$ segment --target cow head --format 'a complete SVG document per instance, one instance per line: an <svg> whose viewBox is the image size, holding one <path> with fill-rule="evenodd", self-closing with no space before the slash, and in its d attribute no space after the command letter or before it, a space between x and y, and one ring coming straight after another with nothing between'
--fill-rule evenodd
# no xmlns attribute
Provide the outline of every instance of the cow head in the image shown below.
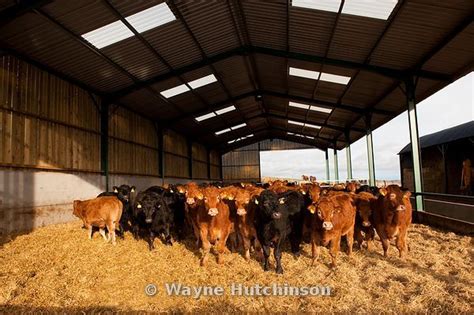
<svg viewBox="0 0 474 315"><path fill-rule="evenodd" d="M340 205L336 201L335 203L331 197L322 197L319 202L316 209L318 218L322 221L322 228L327 231L332 230L334 226L332 221L335 214L341 211Z"/></svg>
<svg viewBox="0 0 474 315"><path fill-rule="evenodd" d="M409 203L411 194L409 191L402 191L399 186L395 185L390 185L387 187L383 187L379 189L379 193L384 199L384 203L387 209L391 211L405 211L407 203Z"/></svg>
<svg viewBox="0 0 474 315"><path fill-rule="evenodd" d="M123 185L119 185L121 186L113 186L113 191L116 195L117 194L118 199L125 203L129 203L131 199L132 193L133 195L136 191L136 190L135 186Z"/></svg>
<svg viewBox="0 0 474 315"><path fill-rule="evenodd" d="M81 218L82 217L81 210L82 209L81 204L82 202L79 200L74 200L73 203L73 215L74 215L79 218Z"/></svg>
<svg viewBox="0 0 474 315"><path fill-rule="evenodd" d="M189 205L193 205L197 203L199 201L204 199L204 196L200 188L195 183L192 183L188 184L187 190L185 194L186 198L186 203Z"/></svg>
<svg viewBox="0 0 474 315"><path fill-rule="evenodd" d="M256 203L258 203L261 213L268 219L275 220L279 220L282 216L283 210L282 212L282 207L285 203L285 198L279 198L277 194L273 191L269 190L264 190L260 195Z"/></svg>
<svg viewBox="0 0 474 315"><path fill-rule="evenodd" d="M370 219L372 215L372 203L376 198L375 196L370 193L366 192L362 192L354 196L354 200L358 213L362 220L362 226L367 227L371 225Z"/></svg>
<svg viewBox="0 0 474 315"><path fill-rule="evenodd" d="M145 218L145 222L149 224L152 223L155 212L162 207L163 203L162 197L158 193L148 192L149 193L143 192L138 195L136 201L134 205L134 213L137 217L142 212Z"/></svg>
<svg viewBox="0 0 474 315"><path fill-rule="evenodd" d="M218 204L221 200L220 194L219 193L219 189L215 187L206 187L203 192L205 208L210 216L216 216L218 213Z"/></svg>
<svg viewBox="0 0 474 315"><path fill-rule="evenodd" d="M245 189L240 189L236 192L235 197L235 203L237 210L237 214L241 216L245 215L247 213L246 209L249 203L250 203L251 195L249 191Z"/></svg>

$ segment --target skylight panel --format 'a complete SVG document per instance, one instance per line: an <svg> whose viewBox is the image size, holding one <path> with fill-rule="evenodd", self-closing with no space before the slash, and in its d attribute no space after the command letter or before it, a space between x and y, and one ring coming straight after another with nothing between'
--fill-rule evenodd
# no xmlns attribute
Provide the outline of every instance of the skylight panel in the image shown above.
<svg viewBox="0 0 474 315"><path fill-rule="evenodd" d="M397 4L398 0L351 0L346 0L343 8L342 13L355 15L362 16L379 19L387 20L393 10Z"/></svg>
<svg viewBox="0 0 474 315"><path fill-rule="evenodd" d="M177 95L181 94L190 90L185 84L181 84L181 85L165 90L159 93L163 96L167 98L170 98Z"/></svg>
<svg viewBox="0 0 474 315"><path fill-rule="evenodd" d="M293 0L292 3L293 6L298 7L313 9L327 11L334 12L338 12L340 4L340 1L336 0ZM348 1L350 0L345 0Z"/></svg>
<svg viewBox="0 0 474 315"><path fill-rule="evenodd" d="M196 89L205 85L207 85L217 81L216 77L212 74L209 75L189 82L188 81L189 87L190 85L192 89Z"/></svg>
<svg viewBox="0 0 474 315"><path fill-rule="evenodd" d="M237 139L233 140L228 141L228 144L231 144L239 140Z"/></svg>
<svg viewBox="0 0 474 315"><path fill-rule="evenodd" d="M213 112L206 114L195 118L198 122L211 118L216 116L217 115Z"/></svg>
<svg viewBox="0 0 474 315"><path fill-rule="evenodd" d="M319 126L306 123L305 126L306 127L318 129L322 128Z"/></svg>
<svg viewBox="0 0 474 315"><path fill-rule="evenodd" d="M309 109L310 107L310 105L294 102L290 101L289 104L289 106L303 109Z"/></svg>
<svg viewBox="0 0 474 315"><path fill-rule="evenodd" d="M332 109L318 106L312 105L310 106L310 110L315 111L321 112L324 113L331 113L332 111Z"/></svg>
<svg viewBox="0 0 474 315"><path fill-rule="evenodd" d="M304 126L305 124L300 122L289 120L288 119L288 123L301 126Z"/></svg>
<svg viewBox="0 0 474 315"><path fill-rule="evenodd" d="M231 130L235 130L243 127L246 126L246 123L241 123L243 124L236 125L232 127L230 127Z"/></svg>
<svg viewBox="0 0 474 315"><path fill-rule="evenodd" d="M149 8L129 16L125 18L137 32L141 33L165 24L176 19L174 15L166 3L166 2ZM116 21L89 32L81 35L86 40L97 48L100 49L128 38L134 36L134 33L123 23L119 20Z"/></svg>
<svg viewBox="0 0 474 315"><path fill-rule="evenodd" d="M231 130L230 128L225 128L227 129L224 129L220 131L215 132L216 135L218 135L228 132L232 131Z"/></svg>
<svg viewBox="0 0 474 315"><path fill-rule="evenodd" d="M291 67L289 67L289 74L293 76L295 76L312 79L317 80L319 77L319 72L315 71L297 68Z"/></svg>
<svg viewBox="0 0 474 315"><path fill-rule="evenodd" d="M127 26L120 21L116 21L89 32L82 35L82 37L97 48L100 49L107 46L133 36L134 35L127 27Z"/></svg>
<svg viewBox="0 0 474 315"><path fill-rule="evenodd" d="M341 13L347 14L367 17L386 20L390 15L397 4L399 0L346 0ZM292 0L292 6L333 12L338 12L341 2L340 0Z"/></svg>
<svg viewBox="0 0 474 315"><path fill-rule="evenodd" d="M126 18L127 21L140 33L141 33L159 26L163 25L176 19L174 15L168 6L166 2L162 3L134 14Z"/></svg>
<svg viewBox="0 0 474 315"><path fill-rule="evenodd" d="M347 76L338 75L326 73L322 73L320 79L320 80L329 82L347 85L351 78Z"/></svg>
<svg viewBox="0 0 474 315"><path fill-rule="evenodd" d="M232 106L229 106L219 110L217 110L214 112L218 115L221 115L228 112L232 111L236 109L234 105L230 105Z"/></svg>

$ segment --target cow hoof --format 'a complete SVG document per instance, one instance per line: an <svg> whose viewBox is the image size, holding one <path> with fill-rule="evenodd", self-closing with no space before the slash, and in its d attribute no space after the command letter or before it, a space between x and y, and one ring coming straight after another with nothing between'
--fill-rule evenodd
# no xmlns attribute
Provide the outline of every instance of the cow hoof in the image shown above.
<svg viewBox="0 0 474 315"><path fill-rule="evenodd" d="M205 260L201 260L200 262L200 266L203 267L205 267L207 263L207 261Z"/></svg>

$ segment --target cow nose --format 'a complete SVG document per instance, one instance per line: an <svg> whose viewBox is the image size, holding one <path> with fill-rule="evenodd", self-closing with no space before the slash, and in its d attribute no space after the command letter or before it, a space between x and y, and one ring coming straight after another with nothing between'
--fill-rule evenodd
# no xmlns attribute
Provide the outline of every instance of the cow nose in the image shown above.
<svg viewBox="0 0 474 315"><path fill-rule="evenodd" d="M195 201L194 198L187 198L186 202L189 204L194 204Z"/></svg>
<svg viewBox="0 0 474 315"><path fill-rule="evenodd" d="M218 209L216 208L210 208L208 212L209 215L212 216L216 216L218 213Z"/></svg>
<svg viewBox="0 0 474 315"><path fill-rule="evenodd" d="M403 205L401 205L397 207L397 211L403 211L407 208Z"/></svg>
<svg viewBox="0 0 474 315"><path fill-rule="evenodd" d="M272 218L275 219L280 219L281 217L281 213L279 212L275 212L272 214Z"/></svg>
<svg viewBox="0 0 474 315"><path fill-rule="evenodd" d="M151 223L152 221L152 219L148 218L144 221L146 221L146 223Z"/></svg>
<svg viewBox="0 0 474 315"><path fill-rule="evenodd" d="M326 230L331 230L333 228L333 224L330 222L325 221L324 223L323 221L322 227Z"/></svg>
<svg viewBox="0 0 474 315"><path fill-rule="evenodd" d="M237 210L237 214L241 216L245 215L247 213L245 209L243 208L238 208Z"/></svg>
<svg viewBox="0 0 474 315"><path fill-rule="evenodd" d="M364 227L367 227L371 226L371 223L367 221L363 221L362 224Z"/></svg>

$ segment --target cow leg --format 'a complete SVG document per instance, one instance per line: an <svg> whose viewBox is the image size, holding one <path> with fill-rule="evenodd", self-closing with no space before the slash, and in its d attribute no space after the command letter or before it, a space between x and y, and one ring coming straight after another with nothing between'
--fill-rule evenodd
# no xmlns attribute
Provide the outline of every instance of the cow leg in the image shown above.
<svg viewBox="0 0 474 315"><path fill-rule="evenodd" d="M200 228L200 238L202 246L202 255L200 263L201 266L205 266L207 264L208 256L209 253L211 248L211 245L208 239L208 232L206 228L202 228L201 230Z"/></svg>
<svg viewBox="0 0 474 315"><path fill-rule="evenodd" d="M256 257L258 261L263 261L263 254L261 245L257 237L254 237L254 249Z"/></svg>
<svg viewBox="0 0 474 315"><path fill-rule="evenodd" d="M341 235L339 235L337 236L331 240L330 253L332 261L331 266L333 268L337 267L336 266L336 262L338 253L340 249Z"/></svg>
<svg viewBox="0 0 474 315"><path fill-rule="evenodd" d="M354 237L357 243L357 247L358 249L362 249L362 245L364 240L364 236L362 235L362 231L361 229L356 227L354 233Z"/></svg>
<svg viewBox="0 0 474 315"><path fill-rule="evenodd" d="M367 232L365 238L365 239L367 243L367 250L370 251L374 246L374 244L375 232L373 228L370 228Z"/></svg>
<svg viewBox="0 0 474 315"><path fill-rule="evenodd" d="M117 235L122 239L124 239L124 231L125 231L123 227L123 224L119 222L119 227L118 225L119 229Z"/></svg>
<svg viewBox="0 0 474 315"><path fill-rule="evenodd" d="M102 236L105 241L108 241L108 239L105 232L105 229L101 228L99 230L100 235Z"/></svg>
<svg viewBox="0 0 474 315"><path fill-rule="evenodd" d="M352 254L354 238L354 229L353 227L347 232L346 237L346 239L348 247L348 251L347 253L349 257Z"/></svg>
<svg viewBox="0 0 474 315"><path fill-rule="evenodd" d="M85 224L85 227L88 231L88 236L89 240L92 240L93 229L92 226L93 225Z"/></svg>
<svg viewBox="0 0 474 315"><path fill-rule="evenodd" d="M154 232L150 230L149 233L149 237L147 241L148 241L149 249L151 251L155 248L154 244L154 240L156 236Z"/></svg>
<svg viewBox="0 0 474 315"><path fill-rule="evenodd" d="M136 225L133 225L132 230L133 235L135 240L138 240L139 238L139 228L138 224L134 224Z"/></svg>
<svg viewBox="0 0 474 315"><path fill-rule="evenodd" d="M114 246L116 244L115 229L115 222L111 221L110 223L109 221L107 225L106 223L107 228L109 231L109 238L108 236L109 241L111 241Z"/></svg>
<svg viewBox="0 0 474 315"><path fill-rule="evenodd" d="M226 246L227 240L229 236L230 232L230 228L226 233L226 234L221 237L218 242L218 256L217 260L218 264L223 264L224 262L224 254L229 253L230 253L229 249Z"/></svg>
<svg viewBox="0 0 474 315"><path fill-rule="evenodd" d="M383 229L383 227L376 227L377 233L379 236L382 243L382 245L384 253L384 257L387 257L388 255L388 251L390 243L390 241L386 235Z"/></svg>
<svg viewBox="0 0 474 315"><path fill-rule="evenodd" d="M263 248L264 260L264 271L268 271L269 269L269 261L270 251L270 247L266 245L263 245L262 248Z"/></svg>
<svg viewBox="0 0 474 315"><path fill-rule="evenodd" d="M247 237L242 237L243 241L244 257L246 260L250 260L250 239Z"/></svg>
<svg viewBox="0 0 474 315"><path fill-rule="evenodd" d="M399 251L399 256L400 258L404 258L407 250L406 238L407 234L407 229L406 229L402 231L401 231L397 238L396 243L397 248Z"/></svg>
<svg viewBox="0 0 474 315"><path fill-rule="evenodd" d="M274 251L274 256L276 263L276 273L279 274L283 274L283 269L281 263L281 258L282 254L281 252L280 243L279 243L275 246Z"/></svg>
<svg viewBox="0 0 474 315"><path fill-rule="evenodd" d="M319 244L320 242L319 235L317 232L313 232L311 235L312 254L312 265L314 265L315 261L318 259L319 255Z"/></svg>

